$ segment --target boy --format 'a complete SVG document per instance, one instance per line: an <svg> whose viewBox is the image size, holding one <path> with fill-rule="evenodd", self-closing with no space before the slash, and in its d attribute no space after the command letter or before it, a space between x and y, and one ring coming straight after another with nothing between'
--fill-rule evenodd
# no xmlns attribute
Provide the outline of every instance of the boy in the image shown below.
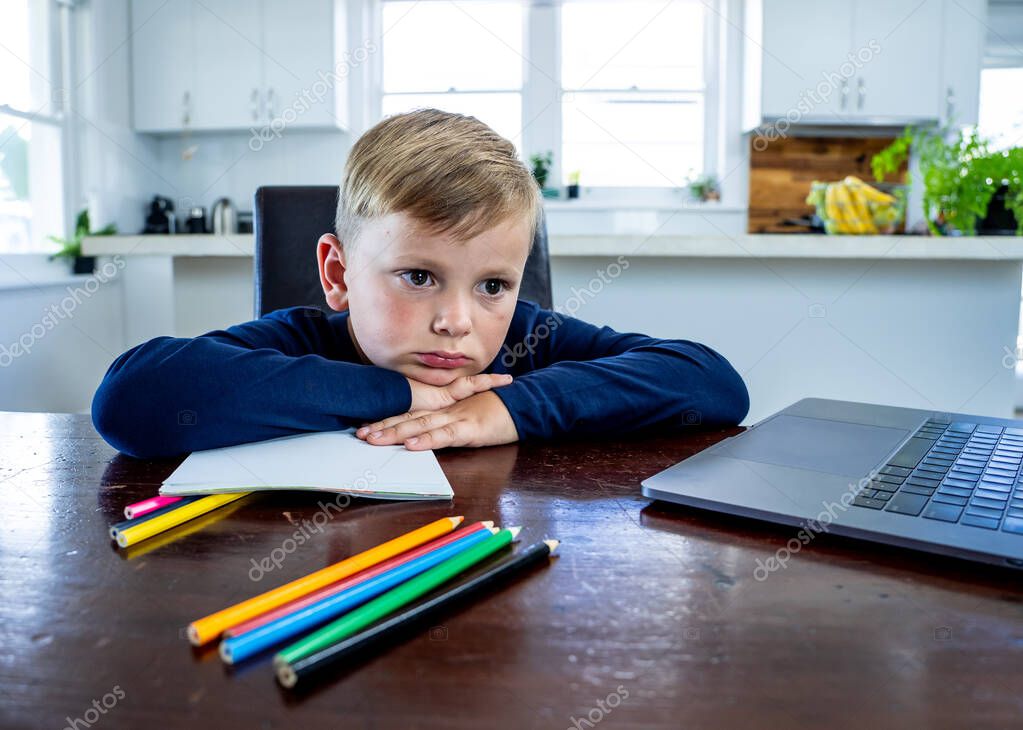
<svg viewBox="0 0 1023 730"><path fill-rule="evenodd" d="M321 236L316 249L321 283L332 315L307 306L278 310L256 320L190 339L160 337L129 350L111 365L95 395L91 410L97 431L116 449L139 458L154 458L298 433L359 426L355 434L373 445L400 444L414 450L461 446L485 446L569 434L621 433L649 426L673 427L695 422L710 426L738 424L748 411L748 394L742 379L725 359L704 345L682 340L663 340L597 327L516 299L541 209L541 192L511 143L474 118L427 108L387 118L365 133L355 144L346 163L336 217L336 233Z"/></svg>

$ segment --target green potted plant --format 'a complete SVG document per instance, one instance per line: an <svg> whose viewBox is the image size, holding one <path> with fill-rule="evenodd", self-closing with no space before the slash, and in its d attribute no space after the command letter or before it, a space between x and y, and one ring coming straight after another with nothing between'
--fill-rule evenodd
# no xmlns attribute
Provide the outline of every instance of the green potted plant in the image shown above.
<svg viewBox="0 0 1023 730"><path fill-rule="evenodd" d="M579 196L580 170L573 170L568 177L568 184L566 190L567 199L577 199Z"/></svg>
<svg viewBox="0 0 1023 730"><path fill-rule="evenodd" d="M558 198L558 189L545 187L553 162L553 152L549 150L541 154L534 154L530 156L530 161L532 168L532 173L542 191L543 197L548 198Z"/></svg>
<svg viewBox="0 0 1023 730"><path fill-rule="evenodd" d="M58 252L50 256L49 261L59 257L72 260L72 272L76 274L92 274L95 268L95 256L82 256L82 241L85 236L100 236L113 235L117 233L116 224L109 224L98 231L90 231L90 223L88 209L83 209L78 215L75 226L75 231L71 238L63 238L51 235L47 238L63 247Z"/></svg>
<svg viewBox="0 0 1023 730"><path fill-rule="evenodd" d="M907 127L901 136L872 158L871 165L874 176L880 182L888 175L895 173L912 152L919 157L920 175L923 188L923 213L929 228L934 235L957 233L963 235L976 235L979 222L983 223L989 215L992 200L1014 215L1016 235L1023 235L1023 148L1017 147L1002 151L992 151L987 140L978 135L975 130L920 128Z"/></svg>
<svg viewBox="0 0 1023 730"><path fill-rule="evenodd" d="M687 189L692 197L703 202L716 201L720 200L720 189L718 181L714 175L707 174L697 176L690 179L687 184Z"/></svg>

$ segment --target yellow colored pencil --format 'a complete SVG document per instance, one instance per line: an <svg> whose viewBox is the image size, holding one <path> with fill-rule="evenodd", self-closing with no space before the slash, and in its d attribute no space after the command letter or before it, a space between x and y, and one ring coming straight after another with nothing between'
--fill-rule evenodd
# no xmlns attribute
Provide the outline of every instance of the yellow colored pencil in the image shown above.
<svg viewBox="0 0 1023 730"><path fill-rule="evenodd" d="M342 579L452 531L463 521L464 517L458 516L440 519L308 575L192 622L187 629L188 638L193 645L201 646L218 638L225 630Z"/></svg>
<svg viewBox="0 0 1023 730"><path fill-rule="evenodd" d="M200 516L247 495L249 491L225 494L211 495L184 505L167 513L143 522L136 526L123 529L117 532L116 539L119 546L123 548L133 545L161 533L190 520Z"/></svg>

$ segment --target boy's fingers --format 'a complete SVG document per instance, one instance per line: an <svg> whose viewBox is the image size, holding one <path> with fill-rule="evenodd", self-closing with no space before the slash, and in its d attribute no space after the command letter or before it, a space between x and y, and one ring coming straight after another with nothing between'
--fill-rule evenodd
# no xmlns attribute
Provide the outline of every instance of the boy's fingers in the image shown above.
<svg viewBox="0 0 1023 730"><path fill-rule="evenodd" d="M404 440L405 447L409 450L428 450L463 445L467 442L463 433L466 425L466 421L451 421L439 427L411 437Z"/></svg>
<svg viewBox="0 0 1023 730"><path fill-rule="evenodd" d="M452 417L442 413L425 413L419 415L369 433L365 440L371 443L380 445L401 443L408 439L437 428L443 427Z"/></svg>
<svg viewBox="0 0 1023 730"><path fill-rule="evenodd" d="M393 416L377 422L361 426L355 431L356 437L363 438L369 434L392 426L398 423L420 416L423 411L411 411L399 415Z"/></svg>
<svg viewBox="0 0 1023 730"><path fill-rule="evenodd" d="M512 381L512 376L505 374L479 374L461 377L447 387L449 393L457 400L461 400L474 394L486 391L499 386L506 385Z"/></svg>

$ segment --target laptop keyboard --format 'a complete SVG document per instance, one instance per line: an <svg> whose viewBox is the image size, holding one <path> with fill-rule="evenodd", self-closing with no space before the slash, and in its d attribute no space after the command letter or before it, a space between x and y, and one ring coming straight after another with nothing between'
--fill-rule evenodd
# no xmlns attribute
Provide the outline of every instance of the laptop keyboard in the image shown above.
<svg viewBox="0 0 1023 730"><path fill-rule="evenodd" d="M856 506L949 523L957 523L980 528L1023 534L1023 477L1019 473L1023 455L1023 429L948 421L933 417L923 424L856 497L852 503Z"/></svg>

